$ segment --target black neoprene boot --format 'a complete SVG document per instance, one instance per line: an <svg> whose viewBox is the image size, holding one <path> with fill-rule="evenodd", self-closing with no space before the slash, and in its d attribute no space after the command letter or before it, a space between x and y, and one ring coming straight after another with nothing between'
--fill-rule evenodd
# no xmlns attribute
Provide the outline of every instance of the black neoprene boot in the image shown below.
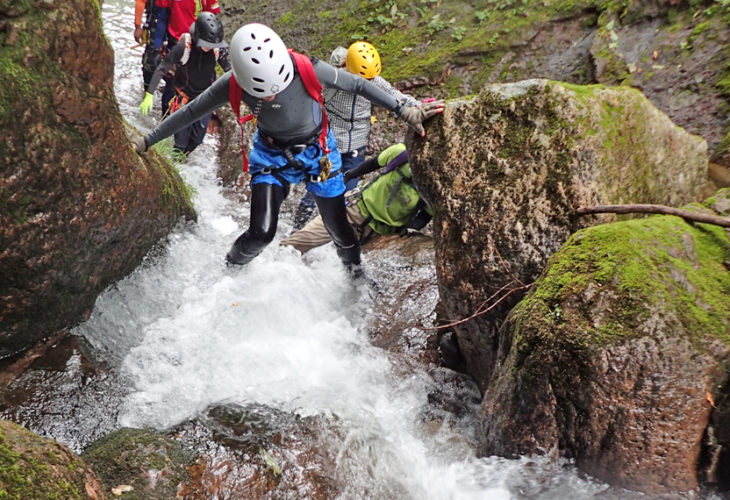
<svg viewBox="0 0 730 500"><path fill-rule="evenodd" d="M331 238L337 250L338 255L343 263L348 269L356 265L360 265L360 245L354 230L347 220L344 198L344 194L333 198L314 197L325 227Z"/></svg>
<svg viewBox="0 0 730 500"><path fill-rule="evenodd" d="M261 183L252 185L251 192L251 218L249 227L235 242L226 256L226 260L230 263L240 265L247 264L263 251L266 246L271 243L276 233L279 211L281 205L287 193L283 186Z"/></svg>
<svg viewBox="0 0 730 500"><path fill-rule="evenodd" d="M251 242L252 238L247 230L234 243L226 256L226 261L231 264L242 265L246 265L258 255L260 254L263 249L256 251L252 249L261 246L256 244L252 246Z"/></svg>

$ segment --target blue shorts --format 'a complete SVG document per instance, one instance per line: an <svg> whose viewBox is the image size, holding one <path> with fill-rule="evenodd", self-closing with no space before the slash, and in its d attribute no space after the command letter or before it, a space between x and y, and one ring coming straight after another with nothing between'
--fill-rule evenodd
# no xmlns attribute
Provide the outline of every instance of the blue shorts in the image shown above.
<svg viewBox="0 0 730 500"><path fill-rule="evenodd" d="M320 172L319 162L323 152L318 145L311 145L293 157L304 165L306 169L306 173L294 167L284 168L277 171L278 175L290 184L298 184L306 181L306 190L317 196L327 198L333 198L344 193L345 189L342 175L338 175L342 165L341 156L336 147L336 140L331 130L328 130L328 138L329 158L332 164L329 178L323 182L311 182L309 175L318 176ZM251 184L264 183L278 185L283 185L273 174L256 173L267 167L279 168L287 166L287 160L280 150L271 148L261 141L258 132L254 137L253 147L249 159L249 170L252 176Z"/></svg>

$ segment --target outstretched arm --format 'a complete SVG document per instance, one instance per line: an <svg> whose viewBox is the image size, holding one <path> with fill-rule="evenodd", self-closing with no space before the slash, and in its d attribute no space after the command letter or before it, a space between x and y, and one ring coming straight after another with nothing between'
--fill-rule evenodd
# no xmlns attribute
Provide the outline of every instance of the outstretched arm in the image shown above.
<svg viewBox="0 0 730 500"><path fill-rule="evenodd" d="M424 136L425 132L422 125L423 121L444 111L444 101L436 101L416 106L402 106L397 100L370 81L341 69L339 70L330 65L319 60L314 60L314 67L317 77L323 86L336 88L354 94L361 95L373 103L390 111L397 117L403 120L419 135Z"/></svg>
<svg viewBox="0 0 730 500"><path fill-rule="evenodd" d="M399 102L404 105L417 106L421 103L413 97L407 94L402 93L386 80L380 76L378 76L374 78L373 77L372 82L377 86L395 98Z"/></svg>
<svg viewBox="0 0 730 500"><path fill-rule="evenodd" d="M174 68L175 64L181 59L184 51L184 44L177 44L161 61L156 68L151 78L143 100L139 107L143 115L147 115L153 104L153 95L164 75L169 71Z"/></svg>
<svg viewBox="0 0 730 500"><path fill-rule="evenodd" d="M380 168L381 166L378 161L378 157L374 156L364 161L354 168L345 172L343 176L344 183L353 178L358 178L364 175L374 171Z"/></svg>
<svg viewBox="0 0 730 500"><path fill-rule="evenodd" d="M171 136L191 124L228 102L228 87L231 75L230 71L214 82L211 86L198 96L174 113L166 118L153 130L144 137L144 148L140 150L141 144L135 144L136 152L143 152L149 147L167 137Z"/></svg>

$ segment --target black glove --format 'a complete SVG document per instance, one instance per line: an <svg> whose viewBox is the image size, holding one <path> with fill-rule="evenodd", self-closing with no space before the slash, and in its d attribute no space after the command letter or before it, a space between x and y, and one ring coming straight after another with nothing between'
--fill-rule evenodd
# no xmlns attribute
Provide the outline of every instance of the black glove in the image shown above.
<svg viewBox="0 0 730 500"><path fill-rule="evenodd" d="M376 170L380 167L377 160L377 155L364 161L357 166L343 173L343 180L346 184L346 182L351 179L358 178L366 174Z"/></svg>

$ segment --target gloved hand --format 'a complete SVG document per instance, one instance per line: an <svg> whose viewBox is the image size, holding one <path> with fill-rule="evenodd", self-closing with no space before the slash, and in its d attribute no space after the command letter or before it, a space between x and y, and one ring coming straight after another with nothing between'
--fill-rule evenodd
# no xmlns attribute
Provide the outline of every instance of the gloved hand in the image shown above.
<svg viewBox="0 0 730 500"><path fill-rule="evenodd" d="M425 136L425 131L422 125L422 122L435 115L443 112L444 106L443 100L425 103L419 106L413 106L405 107L401 112L399 118L406 122L408 126L421 136Z"/></svg>
<svg viewBox="0 0 730 500"><path fill-rule="evenodd" d="M148 92L145 92L145 95L143 100L139 107L140 110L142 114L146 116L151 108L153 107L153 95Z"/></svg>
<svg viewBox="0 0 730 500"><path fill-rule="evenodd" d="M144 153L147 149L147 145L145 140L143 136L139 135L135 135L132 139L132 142L134 146L135 151L139 154Z"/></svg>

